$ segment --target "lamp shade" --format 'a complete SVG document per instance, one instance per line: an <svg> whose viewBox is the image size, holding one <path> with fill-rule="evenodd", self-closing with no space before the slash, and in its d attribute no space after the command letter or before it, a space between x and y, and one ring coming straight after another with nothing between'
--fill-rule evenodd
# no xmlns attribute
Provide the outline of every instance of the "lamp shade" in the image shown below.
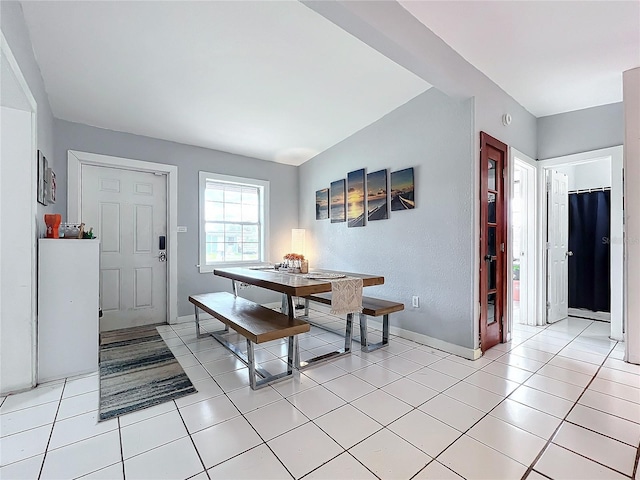
<svg viewBox="0 0 640 480"><path fill-rule="evenodd" d="M292 253L295 253L303 255L305 254L305 229L292 229L291 234L291 249Z"/></svg>

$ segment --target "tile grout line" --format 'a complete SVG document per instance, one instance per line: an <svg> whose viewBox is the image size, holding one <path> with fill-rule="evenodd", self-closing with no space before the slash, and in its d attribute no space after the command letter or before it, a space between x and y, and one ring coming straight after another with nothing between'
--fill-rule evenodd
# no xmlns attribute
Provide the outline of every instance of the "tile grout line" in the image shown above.
<svg viewBox="0 0 640 480"><path fill-rule="evenodd" d="M608 358L615 345L614 345L597 370L589 382L584 388L582 392L562 419L561 421L536 457L530 465L522 478L525 479L534 468L536 464L548 449L551 444L570 414L596 378L598 374L603 367L604 363ZM596 461L596 460L585 456L561 445L557 445L561 448L563 448L604 467L628 477L627 475L613 468ZM581 331L581 334L588 328L587 327ZM595 432L599 434L601 432Z"/></svg>
<svg viewBox="0 0 640 480"><path fill-rule="evenodd" d="M48 451L49 451L49 447L55 426L57 419L58 414L60 409L64 394L65 387L66 387L67 380L65 377L58 405L51 428L51 430L44 453L40 469L38 475L38 480L41 478Z"/></svg>
<svg viewBox="0 0 640 480"><path fill-rule="evenodd" d="M126 480L126 474L124 460L123 448L122 439L122 428L120 420L120 416L118 416L117 419L118 425L118 429L120 448L122 467L123 480Z"/></svg>
<svg viewBox="0 0 640 480"><path fill-rule="evenodd" d="M471 429L485 418L490 415L490 413L511 396L511 394L516 390L518 389L514 389L514 391L512 392L504 398L495 406L490 410L487 412L479 419L475 422L467 429L463 432L461 436L460 436L450 444L437 455L434 458L435 461L439 457L449 448L457 441L463 436L467 434ZM521 465L525 466L525 465L502 452L478 440L475 441L477 441L483 445L495 451L516 462L520 464ZM523 342L522 342L516 346L519 346L523 344L527 341L541 333L545 331L548 328L548 324L547 326L536 333ZM554 354L547 362L539 362L544 364L534 372L532 374L529 378L534 375L545 365L550 361L558 354ZM574 339L576 338L586 330L590 325L588 325L582 330L581 330L579 334L574 337ZM525 473L522 478L524 479L529 474L531 466L530 468L525 471ZM444 394L444 392L450 388L451 388L464 380L465 379L463 379L458 382L440 393ZM513 425L513 426L522 430L526 432L526 430L524 430L517 426ZM544 451L546 446L545 446L539 454L539 456L541 455L542 451ZM535 460L534 458L534 462L532 465L537 461L538 457L537 456ZM496 361L501 357L497 357L492 363ZM511 352L509 351L504 353L504 356L505 355ZM520 385L521 386L525 385L523 381ZM530 406L530 408L534 408L536 410L541 411L535 408ZM504 422L510 425L512 425L508 422ZM469 405L470 407L474 408L476 408L470 405ZM560 424L561 426L562 422L562 420ZM529 358L527 357L522 357L525 358ZM530 433L532 432L528 432L526 433ZM467 377L464 378L468 378L468 375ZM437 417L436 420L438 420ZM550 442L550 440L547 441ZM595 379L595 374L594 377ZM557 397L560 398L562 397ZM463 403L465 402L460 402ZM545 413L547 412L542 412ZM456 427L451 427L454 428ZM540 438L542 437L537 437Z"/></svg>
<svg viewBox="0 0 640 480"><path fill-rule="evenodd" d="M208 479L210 477L206 466L196 445L191 433L188 428L180 410L174 398L172 401L174 403L177 412L183 424L189 438L198 457L203 468L203 470ZM200 473L196 473L197 476ZM185 437L180 437L183 438Z"/></svg>

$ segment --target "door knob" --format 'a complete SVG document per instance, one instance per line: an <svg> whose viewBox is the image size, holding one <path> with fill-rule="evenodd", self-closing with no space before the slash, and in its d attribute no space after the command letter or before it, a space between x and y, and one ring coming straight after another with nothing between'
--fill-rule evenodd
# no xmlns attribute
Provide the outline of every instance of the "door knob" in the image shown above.
<svg viewBox="0 0 640 480"><path fill-rule="evenodd" d="M570 257L573 256L573 252L571 251L567 251L566 253L566 257Z"/></svg>

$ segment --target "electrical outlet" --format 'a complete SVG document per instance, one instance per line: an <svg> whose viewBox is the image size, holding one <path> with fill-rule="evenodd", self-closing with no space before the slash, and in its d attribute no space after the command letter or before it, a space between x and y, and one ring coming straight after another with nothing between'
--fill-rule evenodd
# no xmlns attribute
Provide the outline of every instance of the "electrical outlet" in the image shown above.
<svg viewBox="0 0 640 480"><path fill-rule="evenodd" d="M413 296L412 299L412 306L415 308L419 308L419 296Z"/></svg>

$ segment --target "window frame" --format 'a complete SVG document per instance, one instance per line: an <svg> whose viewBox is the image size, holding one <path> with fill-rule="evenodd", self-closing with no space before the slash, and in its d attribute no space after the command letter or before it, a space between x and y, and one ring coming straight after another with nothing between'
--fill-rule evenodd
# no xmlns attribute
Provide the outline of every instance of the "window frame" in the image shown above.
<svg viewBox="0 0 640 480"><path fill-rule="evenodd" d="M199 171L199 186L198 190L199 198L199 211L198 215L199 221L199 273L212 273L215 268L251 265L258 265L267 263L266 259L268 250L269 228L269 181L249 178L226 175L205 171ZM206 260L205 201L205 191L208 180L216 182L255 187L258 187L260 205L259 220L261 229L259 256L260 260L242 261L226 261L207 264Z"/></svg>

